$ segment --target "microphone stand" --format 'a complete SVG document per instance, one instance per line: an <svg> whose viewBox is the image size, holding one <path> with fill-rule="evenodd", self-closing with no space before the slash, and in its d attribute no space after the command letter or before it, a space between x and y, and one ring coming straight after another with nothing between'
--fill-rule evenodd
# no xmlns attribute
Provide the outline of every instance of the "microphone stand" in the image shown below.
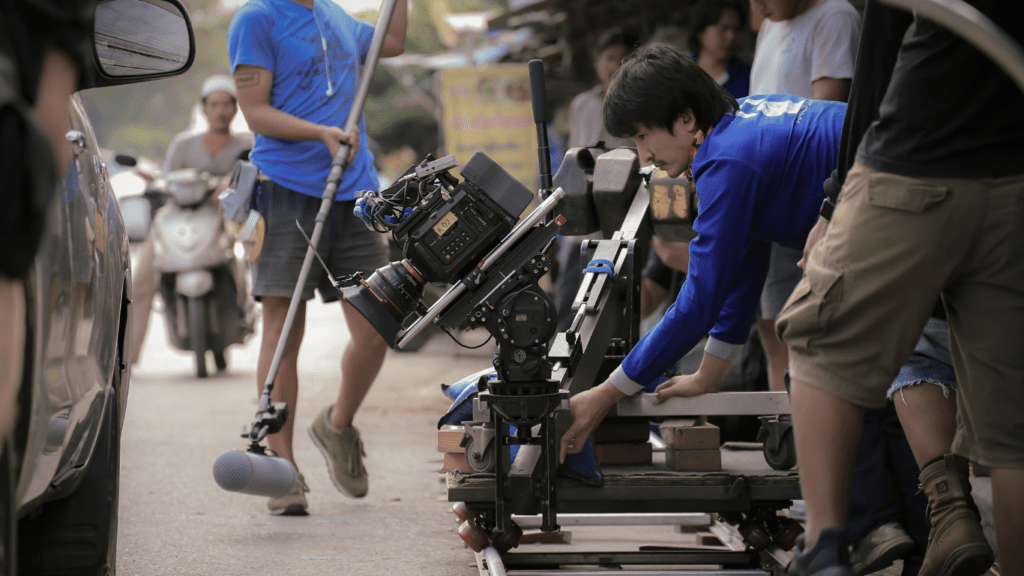
<svg viewBox="0 0 1024 576"><path fill-rule="evenodd" d="M251 440L249 451L264 454L265 450L259 443L268 435L278 432L288 420L287 404L283 402L271 403L271 394L284 352L286 343L294 322L304 285L316 254L315 248L323 231L324 223L327 219L343 172L347 165L350 148L349 144L342 144L333 158L330 171L306 254L296 284L282 330L265 383L264 390L257 407L256 420L251 429L241 437ZM358 124L395 6L399 0L384 0L355 97L344 127L346 133Z"/></svg>

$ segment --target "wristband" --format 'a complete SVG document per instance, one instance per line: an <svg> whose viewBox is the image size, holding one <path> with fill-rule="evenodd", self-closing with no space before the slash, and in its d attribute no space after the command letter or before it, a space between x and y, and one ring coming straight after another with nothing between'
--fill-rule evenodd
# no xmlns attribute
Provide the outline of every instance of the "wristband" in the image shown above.
<svg viewBox="0 0 1024 576"><path fill-rule="evenodd" d="M827 220L830 220L834 211L835 207L835 203L830 199L826 197L823 201L819 212L821 217Z"/></svg>

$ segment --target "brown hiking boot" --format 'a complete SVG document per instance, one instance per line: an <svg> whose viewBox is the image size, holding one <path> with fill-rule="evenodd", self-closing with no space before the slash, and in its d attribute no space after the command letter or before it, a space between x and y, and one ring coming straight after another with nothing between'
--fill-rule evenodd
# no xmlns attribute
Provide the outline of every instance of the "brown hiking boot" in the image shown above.
<svg viewBox="0 0 1024 576"><path fill-rule="evenodd" d="M928 499L928 515L931 527L925 556L919 576L980 576L993 564L994 556L980 525L980 515L971 495L968 460L947 453L943 459L926 466L919 477L922 488Z"/></svg>

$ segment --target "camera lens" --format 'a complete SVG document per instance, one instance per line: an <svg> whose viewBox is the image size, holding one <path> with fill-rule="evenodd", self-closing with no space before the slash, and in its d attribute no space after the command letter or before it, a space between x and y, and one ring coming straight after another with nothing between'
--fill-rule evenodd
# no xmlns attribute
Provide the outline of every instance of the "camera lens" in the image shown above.
<svg viewBox="0 0 1024 576"><path fill-rule="evenodd" d="M394 320L401 324L411 314L415 311L417 303L423 295L424 283L415 270L406 260L399 262L393 262L375 271L366 282L367 286L372 293L380 302L382 306Z"/></svg>

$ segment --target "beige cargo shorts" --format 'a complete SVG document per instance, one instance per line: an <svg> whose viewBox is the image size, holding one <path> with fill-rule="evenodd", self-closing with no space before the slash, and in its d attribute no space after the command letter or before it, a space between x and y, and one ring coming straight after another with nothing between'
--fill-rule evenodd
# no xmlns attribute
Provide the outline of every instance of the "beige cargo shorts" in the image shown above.
<svg viewBox="0 0 1024 576"><path fill-rule="evenodd" d="M857 163L849 173L827 233L812 251L803 277L784 307L777 324L780 336L789 347L791 377L862 407L884 406L887 390L912 351L935 303L941 297L948 314L952 360L959 384L957 432L953 451L979 463L997 467L1024 468L1024 212L1024 177L993 179L959 179L913 178L878 172Z"/></svg>

